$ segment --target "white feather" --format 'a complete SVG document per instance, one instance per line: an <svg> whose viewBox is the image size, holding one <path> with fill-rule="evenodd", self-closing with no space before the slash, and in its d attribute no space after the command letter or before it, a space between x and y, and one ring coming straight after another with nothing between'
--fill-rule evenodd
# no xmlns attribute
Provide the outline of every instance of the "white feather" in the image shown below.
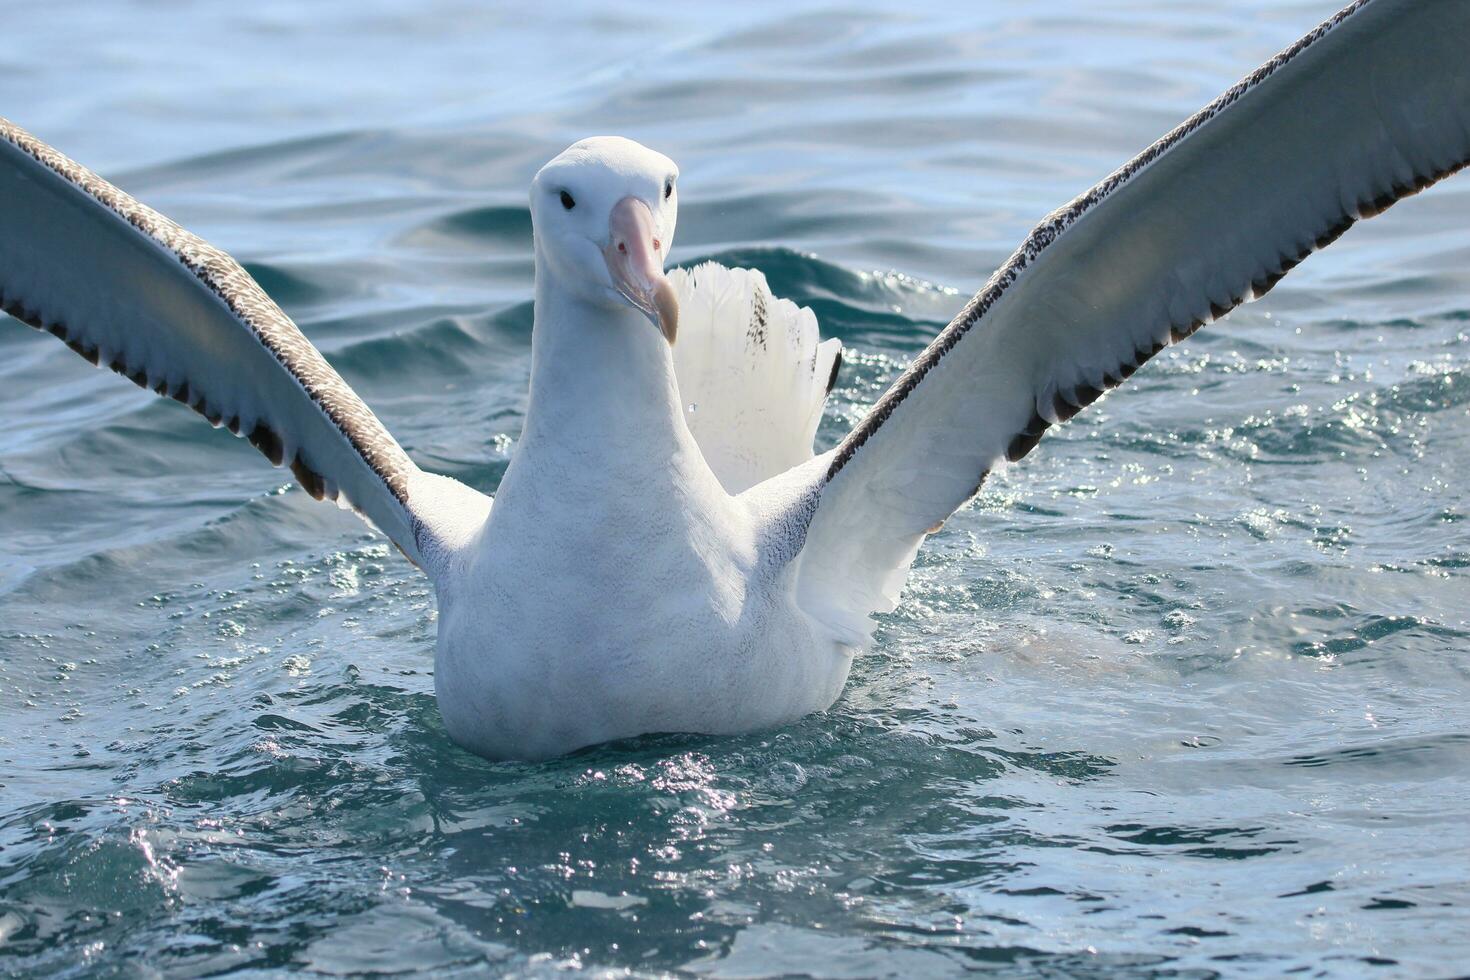
<svg viewBox="0 0 1470 980"><path fill-rule="evenodd" d="M734 495L812 458L813 441L841 345L838 340L821 341L813 311L773 296L762 272L706 262L690 269L676 269L669 274L680 300L680 329L674 349L675 370L686 423L710 466L728 492Z"/></svg>

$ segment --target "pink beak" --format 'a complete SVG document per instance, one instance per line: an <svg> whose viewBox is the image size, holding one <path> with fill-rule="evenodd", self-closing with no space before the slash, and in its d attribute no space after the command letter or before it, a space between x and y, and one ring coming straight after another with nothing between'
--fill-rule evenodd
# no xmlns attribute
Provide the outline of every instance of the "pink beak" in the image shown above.
<svg viewBox="0 0 1470 980"><path fill-rule="evenodd" d="M650 317L661 331L670 345L674 343L678 326L678 302L673 288L663 271L664 255L663 244L656 236L651 211L641 199L630 196L624 198L613 207L609 218L610 240L604 255L611 278L619 292L633 305Z"/></svg>

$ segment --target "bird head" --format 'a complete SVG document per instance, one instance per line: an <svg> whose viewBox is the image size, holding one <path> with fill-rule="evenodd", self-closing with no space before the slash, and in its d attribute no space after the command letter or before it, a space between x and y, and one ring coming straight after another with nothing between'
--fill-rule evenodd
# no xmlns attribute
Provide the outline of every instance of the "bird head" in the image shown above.
<svg viewBox="0 0 1470 980"><path fill-rule="evenodd" d="M531 212L539 262L549 265L561 285L593 305L633 307L645 314L671 345L676 338L679 304L663 269L673 238L677 216L677 168L670 159L631 140L619 137L594 137L573 144L541 168L531 184Z"/></svg>

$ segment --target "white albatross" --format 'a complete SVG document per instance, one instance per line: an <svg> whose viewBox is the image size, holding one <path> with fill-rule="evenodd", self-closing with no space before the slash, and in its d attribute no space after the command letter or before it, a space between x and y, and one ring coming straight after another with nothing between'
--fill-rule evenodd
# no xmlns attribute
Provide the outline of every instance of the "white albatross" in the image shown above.
<svg viewBox="0 0 1470 980"><path fill-rule="evenodd" d="M314 496L336 498L364 515L434 580L440 612L434 683L448 732L461 746L490 757L538 758L649 731L733 733L783 724L833 703L870 631L870 613L891 608L922 539L975 493L992 467L1030 452L1047 427L1071 417L1164 347L1271 287L1291 267L1349 227L1470 162L1470 4L1461 0L1362 0L1337 14L1075 201L1047 217L834 451L813 457L812 437L840 358L835 340L819 343L813 314L772 296L759 273L710 266L664 275L677 214L676 168L668 158L622 138L577 142L538 173L531 188L536 267L531 393L522 437L494 500L453 480L421 471L316 349L235 261L10 123L0 119L0 303L9 314L59 337L83 356L177 400L248 439Z"/></svg>

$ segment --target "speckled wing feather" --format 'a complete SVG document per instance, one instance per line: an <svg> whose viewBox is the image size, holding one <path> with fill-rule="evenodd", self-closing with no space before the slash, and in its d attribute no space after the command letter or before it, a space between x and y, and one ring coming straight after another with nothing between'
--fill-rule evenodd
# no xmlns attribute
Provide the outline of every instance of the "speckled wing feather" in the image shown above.
<svg viewBox="0 0 1470 980"><path fill-rule="evenodd" d="M923 535L973 495L994 465L1026 456L1049 426L1069 418L1166 346L1268 289L1304 257L1330 243L1359 218L1370 217L1470 162L1470 3L1463 0L1361 0L1338 13L1078 199L1048 216L837 448L831 459L806 536L799 589L805 603L846 636L861 638L869 611L891 608Z"/></svg>
<svg viewBox="0 0 1470 980"><path fill-rule="evenodd" d="M172 397L251 442L276 465L287 465L309 494L344 501L370 519L416 564L440 543L435 533L440 516L421 504L453 500L483 511L489 500L453 481L421 473L366 405L236 260L123 192L8 121L0 117L0 308L34 327L55 335L92 363L111 368L142 386Z"/></svg>

